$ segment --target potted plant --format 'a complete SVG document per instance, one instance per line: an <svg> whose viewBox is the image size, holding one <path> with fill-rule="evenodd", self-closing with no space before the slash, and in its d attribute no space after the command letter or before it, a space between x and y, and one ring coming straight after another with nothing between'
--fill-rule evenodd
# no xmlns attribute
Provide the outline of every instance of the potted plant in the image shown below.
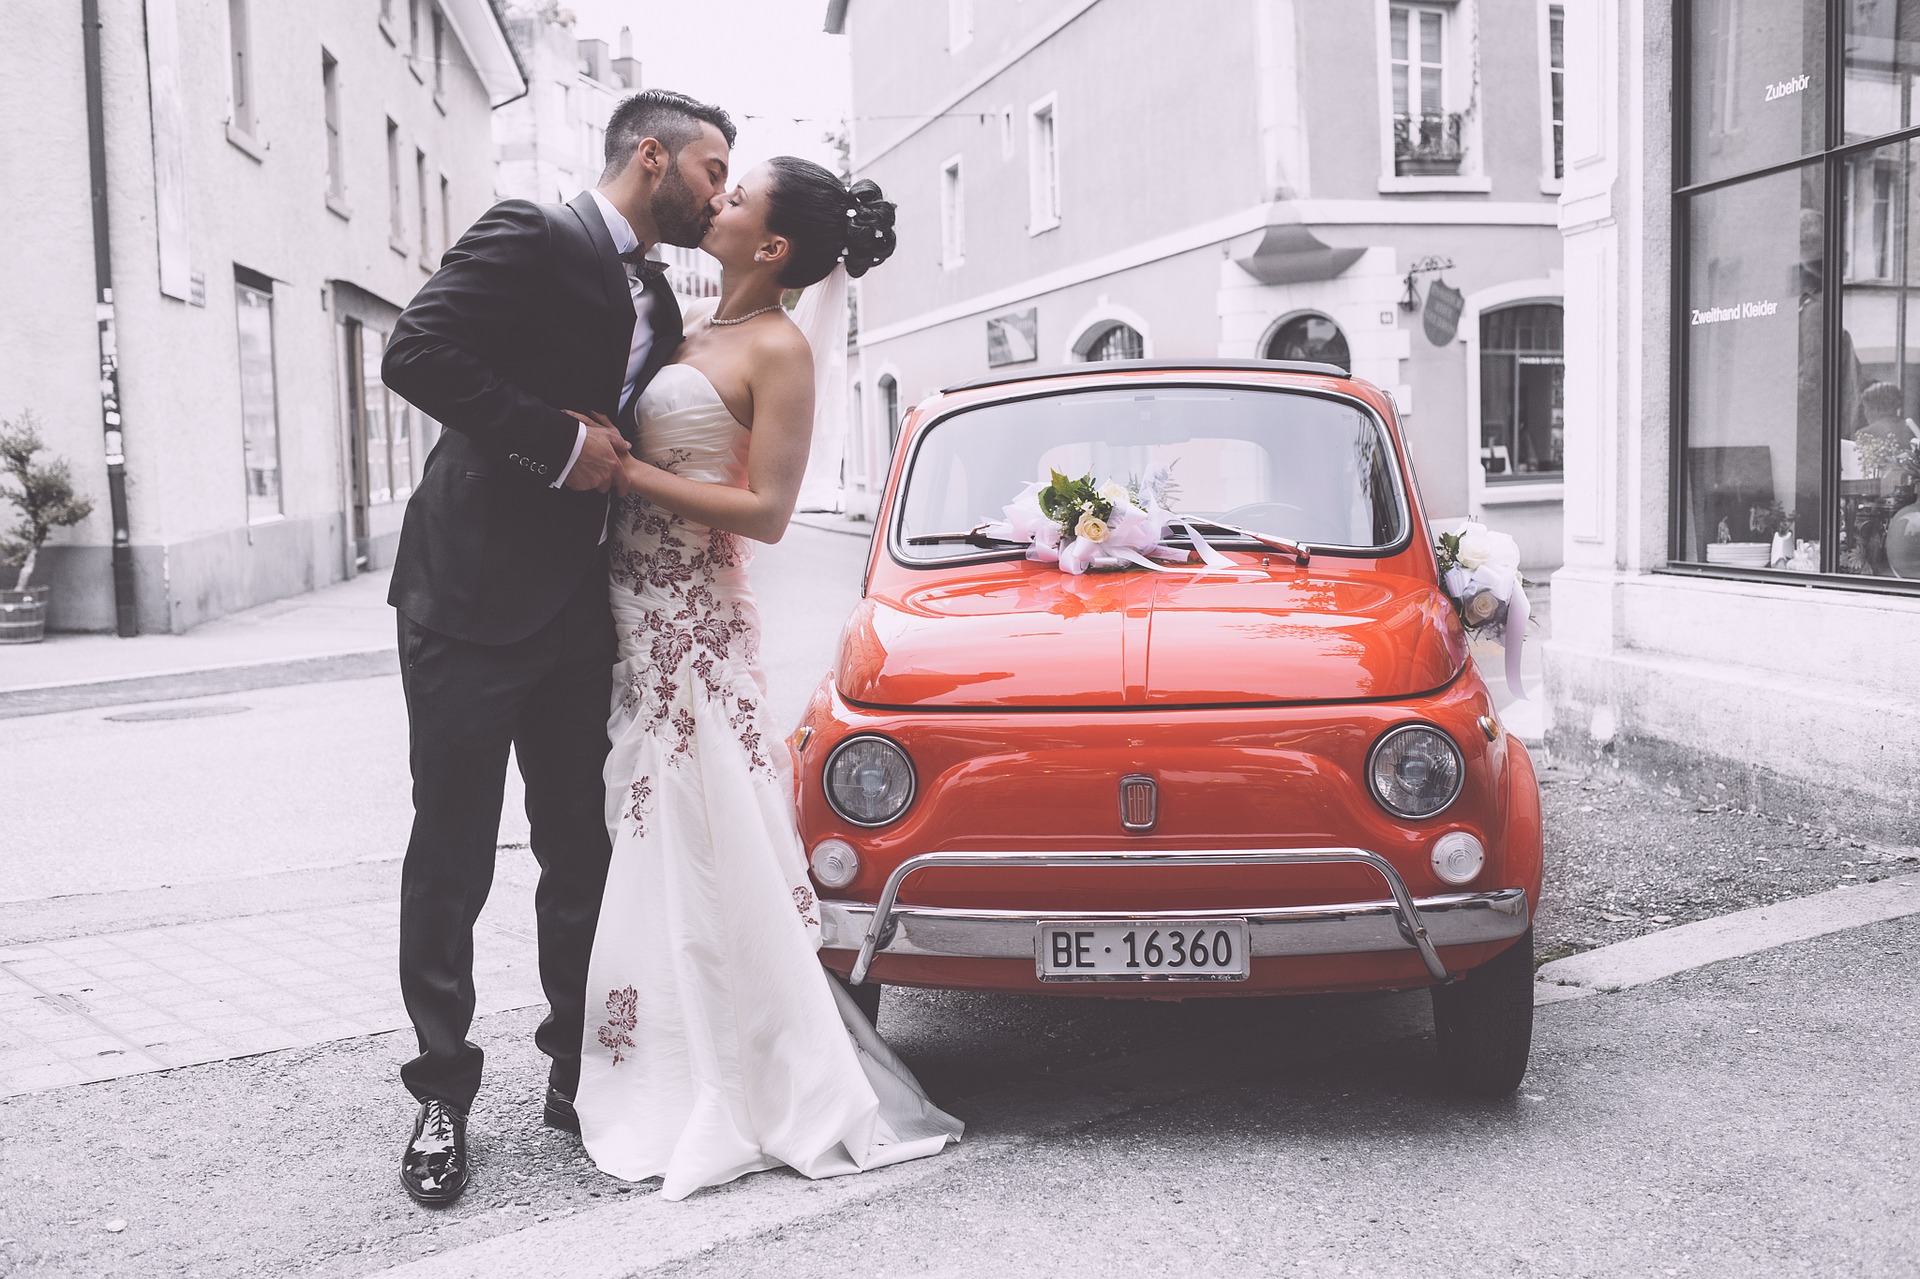
<svg viewBox="0 0 1920 1279"><path fill-rule="evenodd" d="M0 643L27 643L43 641L50 591L46 585L29 586L39 552L53 529L76 524L91 514L92 502L75 494L68 462L58 457L41 466L33 458L45 449L32 411L24 411L17 419L0 421L0 481L0 492L22 513L19 522L0 536L0 561L20 568L12 590L0 589Z"/></svg>

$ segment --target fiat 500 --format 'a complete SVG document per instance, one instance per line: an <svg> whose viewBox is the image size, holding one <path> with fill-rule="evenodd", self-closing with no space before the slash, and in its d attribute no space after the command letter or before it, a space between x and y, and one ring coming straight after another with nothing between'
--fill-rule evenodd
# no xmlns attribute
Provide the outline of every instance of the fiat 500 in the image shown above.
<svg viewBox="0 0 1920 1279"><path fill-rule="evenodd" d="M968 382L926 399L906 416L877 523L863 596L793 738L801 825L824 928L823 958L873 1014L881 985L1124 997L1182 998L1431 988L1439 1068L1453 1087L1478 1094L1511 1092L1524 1074L1531 1036L1532 930L1542 875L1539 794L1527 749L1504 730L1442 581L1393 401L1331 365L1202 362L1109 364ZM1055 474L1154 489L1157 501L1178 516L1156 565L1075 574L1035 559L998 519L1024 489Z"/></svg>

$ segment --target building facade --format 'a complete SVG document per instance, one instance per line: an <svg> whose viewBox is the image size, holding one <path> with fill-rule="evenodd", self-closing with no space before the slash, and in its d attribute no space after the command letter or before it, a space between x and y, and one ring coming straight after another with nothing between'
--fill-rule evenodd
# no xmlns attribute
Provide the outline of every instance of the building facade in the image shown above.
<svg viewBox="0 0 1920 1279"><path fill-rule="evenodd" d="M348 0L318 6L251 0L101 0L100 57L112 291L109 360L117 375L117 403L103 405L102 300L96 295L85 49L75 6L30 6L9 15L9 39L0 46L0 118L34 122L0 143L0 194L7 231L0 254L14 301L0 320L0 418L31 410L96 507L88 522L58 535L44 557L56 629L111 630L117 617L106 471L110 445L124 451L134 605L140 631L180 631L210 617L326 584L391 558L403 501L419 474L434 428L378 382L379 356L395 317L437 265L441 251L493 200L491 108L526 88L500 17L488 0Z"/></svg>
<svg viewBox="0 0 1920 1279"><path fill-rule="evenodd" d="M509 9L508 30L528 77L529 93L494 112L496 196L559 204L596 185L605 166L605 128L619 102L642 88L642 63L634 57L631 29L621 28L617 57L611 56L607 41L576 38L573 17L554 0ZM651 253L667 264L669 283L680 296L683 308L697 298L717 297L719 290L719 264L698 249L658 244Z"/></svg>
<svg viewBox="0 0 1920 1279"><path fill-rule="evenodd" d="M605 125L621 100L640 88L641 65L633 56L630 30L622 29L619 57L610 57L606 41L577 39L571 17L552 3L509 9L508 31L528 76L528 94L496 111L494 122L497 197L561 204L596 183L604 167Z"/></svg>
<svg viewBox="0 0 1920 1279"><path fill-rule="evenodd" d="M847 451L848 506L872 506L903 409L939 386L1001 366L1134 357L1264 357L1330 360L1391 391L1402 410L1429 507L1441 518L1475 514L1519 537L1529 566L1559 562L1564 384L1559 232L1565 6L1540 0L1225 0L1196 7L1131 0L954 0L912 5L833 0L827 24L850 35L854 81L853 165L899 204L900 252L861 284L856 408Z"/></svg>
<svg viewBox="0 0 1920 1279"><path fill-rule="evenodd" d="M1920 384L1920 248L1911 233L1920 192L1920 4L1910 0L1598 0L1570 9L1566 190L1562 209L1569 318L1565 566L1553 577L1554 633L1545 657L1558 748L1680 773L1704 769L1732 798L1804 812L1906 844L1920 838L1920 814L1911 783L1920 766L1920 667L1912 660L1920 627Z"/></svg>

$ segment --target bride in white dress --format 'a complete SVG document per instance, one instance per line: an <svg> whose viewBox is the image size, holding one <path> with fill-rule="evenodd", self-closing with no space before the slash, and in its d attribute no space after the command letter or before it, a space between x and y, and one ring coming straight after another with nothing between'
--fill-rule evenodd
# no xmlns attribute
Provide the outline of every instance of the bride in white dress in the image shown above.
<svg viewBox="0 0 1920 1279"><path fill-rule="evenodd" d="M759 620L746 575L751 542L779 540L801 489L813 427L815 353L779 304L783 289L821 282L808 301L829 303L823 349L844 338L845 279L881 262L893 249L892 210L871 181L849 188L821 166L783 156L756 170L718 202L703 247L723 264L722 293L713 310L689 316L687 340L640 398L638 443L626 466L630 496L618 506L610 538L611 595L620 643L606 774L613 857L591 959L578 1111L585 1148L603 1171L627 1181L661 1176L667 1200L781 1164L818 1179L937 1153L963 1126L934 1105L819 961L820 922L794 817L791 765L779 729L767 718Z"/></svg>

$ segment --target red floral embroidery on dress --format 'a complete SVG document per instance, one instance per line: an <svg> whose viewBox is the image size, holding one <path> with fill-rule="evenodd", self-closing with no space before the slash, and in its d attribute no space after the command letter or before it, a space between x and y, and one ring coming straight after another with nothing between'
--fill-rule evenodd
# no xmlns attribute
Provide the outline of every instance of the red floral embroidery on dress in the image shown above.
<svg viewBox="0 0 1920 1279"><path fill-rule="evenodd" d="M809 887L802 885L792 889L793 900L803 923L812 926L818 926L818 919L809 913L815 907L815 898Z"/></svg>
<svg viewBox="0 0 1920 1279"><path fill-rule="evenodd" d="M770 778L774 769L759 720L758 690L751 673L759 655L758 634L747 603L725 597L719 588L719 573L740 568L746 560L739 538L720 530L696 526L633 497L622 505L622 520L633 532L632 544L615 549L609 571L616 586L649 598L647 611L629 633L633 649L646 652L649 662L628 676L619 705L637 719L640 730L669 742L668 762L676 766L693 748L697 725L689 699L696 696L716 706L739 741L752 769ZM669 455L666 470L686 459Z"/></svg>
<svg viewBox="0 0 1920 1279"><path fill-rule="evenodd" d="M637 989L631 985L619 990L610 991L606 1001L609 1016L605 1024L597 1032L598 1041L611 1052L615 1066L627 1059L623 1050L633 1050L636 1046L631 1033L637 1026Z"/></svg>
<svg viewBox="0 0 1920 1279"><path fill-rule="evenodd" d="M631 805L626 814L634 823L634 837L641 837L646 833L647 805L652 796L653 790L650 777L641 777L632 784L630 792Z"/></svg>

